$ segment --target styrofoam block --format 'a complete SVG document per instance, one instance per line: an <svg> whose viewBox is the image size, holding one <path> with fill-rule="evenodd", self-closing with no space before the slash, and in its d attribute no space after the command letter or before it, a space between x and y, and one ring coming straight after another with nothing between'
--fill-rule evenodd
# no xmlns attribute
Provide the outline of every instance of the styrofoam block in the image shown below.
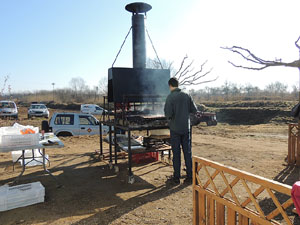
<svg viewBox="0 0 300 225"><path fill-rule="evenodd" d="M4 211L12 209L26 206L38 203L44 202L45 190L44 186L39 182L36 182L32 183L26 184L10 187L6 185L0 187L0 211Z"/></svg>

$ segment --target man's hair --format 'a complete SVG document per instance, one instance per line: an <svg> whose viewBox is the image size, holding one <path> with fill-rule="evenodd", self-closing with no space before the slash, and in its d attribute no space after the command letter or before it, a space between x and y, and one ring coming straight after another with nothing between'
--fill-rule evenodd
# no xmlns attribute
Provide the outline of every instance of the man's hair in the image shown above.
<svg viewBox="0 0 300 225"><path fill-rule="evenodd" d="M168 82L169 86L176 87L180 86L179 85L179 81L175 78L173 77L171 78L170 78Z"/></svg>

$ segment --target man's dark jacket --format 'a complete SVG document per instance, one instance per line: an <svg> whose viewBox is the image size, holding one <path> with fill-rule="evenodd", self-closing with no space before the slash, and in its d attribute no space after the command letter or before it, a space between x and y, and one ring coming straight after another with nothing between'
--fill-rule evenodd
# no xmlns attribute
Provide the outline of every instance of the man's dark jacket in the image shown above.
<svg viewBox="0 0 300 225"><path fill-rule="evenodd" d="M178 88L176 88L169 94L166 100L165 107L164 109L165 115L169 120L169 126L171 131L174 131L179 133L183 133L188 131L190 127L189 128L190 124L189 118L190 114L191 113L195 114L197 112L197 108L190 95L182 91Z"/></svg>

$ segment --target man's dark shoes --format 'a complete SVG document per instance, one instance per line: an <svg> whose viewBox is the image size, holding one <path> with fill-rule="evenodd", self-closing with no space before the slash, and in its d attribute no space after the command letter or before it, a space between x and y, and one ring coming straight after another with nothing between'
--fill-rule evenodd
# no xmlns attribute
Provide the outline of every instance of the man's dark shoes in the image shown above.
<svg viewBox="0 0 300 225"><path fill-rule="evenodd" d="M180 179L179 178L171 177L169 179L168 177L167 184L175 186L175 185L179 185L180 183Z"/></svg>
<svg viewBox="0 0 300 225"><path fill-rule="evenodd" d="M184 184L191 185L192 183L192 178L190 177L188 177L184 179Z"/></svg>

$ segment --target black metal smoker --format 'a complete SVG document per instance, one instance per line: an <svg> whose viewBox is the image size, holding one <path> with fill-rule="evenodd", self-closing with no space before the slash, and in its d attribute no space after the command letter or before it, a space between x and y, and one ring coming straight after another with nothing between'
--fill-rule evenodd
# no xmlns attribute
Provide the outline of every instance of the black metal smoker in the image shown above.
<svg viewBox="0 0 300 225"><path fill-rule="evenodd" d="M132 156L135 152L132 148L131 137L133 131L147 131L148 135L150 130L168 129L167 119L161 114L156 113L162 109L165 99L169 92L168 83L170 76L170 71L165 69L152 69L146 68L146 51L145 28L145 19L146 13L153 8L148 4L139 2L126 5L125 9L132 13L132 38L133 60L133 68L127 68L113 67L108 70L108 96L104 98L104 106L114 115L106 115L100 123L100 156L103 157L102 129L102 125L109 125L109 163L111 170L114 166L116 172L120 171L117 163L118 151L122 149L118 143L117 138L117 132L126 133L128 141L127 146L129 175L128 180L129 183L134 183L134 177L132 171ZM170 159L170 148L168 140L162 140L160 145L148 145L151 141L147 140L147 147L141 152L155 152L160 151L162 156L164 151L168 150ZM114 155L115 161L113 166L113 158L112 147L114 144ZM114 139L111 135L114 128Z"/></svg>

